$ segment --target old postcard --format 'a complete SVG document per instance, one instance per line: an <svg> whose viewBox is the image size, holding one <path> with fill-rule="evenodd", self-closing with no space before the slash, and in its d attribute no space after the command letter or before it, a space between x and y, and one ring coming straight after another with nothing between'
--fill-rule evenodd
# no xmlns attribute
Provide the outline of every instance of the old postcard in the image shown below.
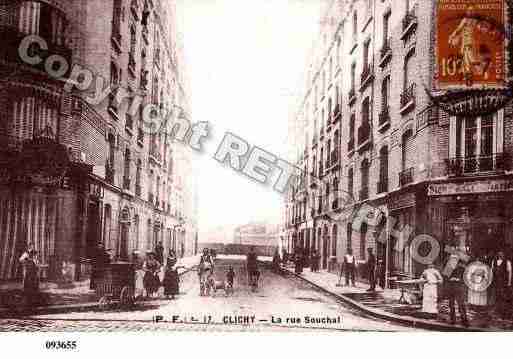
<svg viewBox="0 0 513 359"><path fill-rule="evenodd" d="M513 162L512 1L499 0L0 0L0 331L8 333L159 332L279 332L283 333L512 331L513 327ZM43 344L47 350L75 350L78 343L53 336Z"/></svg>

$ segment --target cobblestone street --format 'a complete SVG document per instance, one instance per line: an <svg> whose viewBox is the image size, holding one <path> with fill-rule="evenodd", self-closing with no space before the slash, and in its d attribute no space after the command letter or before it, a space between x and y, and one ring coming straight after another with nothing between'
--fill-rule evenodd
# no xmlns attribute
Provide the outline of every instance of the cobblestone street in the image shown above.
<svg viewBox="0 0 513 359"><path fill-rule="evenodd" d="M292 276L279 276L267 269L263 269L259 288L255 293L249 290L244 269L239 260L221 260L216 265L216 276L220 279L224 276L228 264L232 264L236 272L235 293L227 298L222 291L213 297L200 297L196 272L189 272L182 277L180 296L176 299L158 307L129 311L114 310L102 312L75 312L64 314L43 315L20 319L8 319L0 320L0 330L5 331L163 331L171 330L193 331L212 330L222 331L295 330L299 331L312 329L327 330L374 331L409 331L413 329L365 316L341 303L310 285ZM336 323L313 323L305 321L307 316L319 320L329 318ZM160 322L155 323L156 316L161 316ZM340 316L340 323L335 322Z"/></svg>

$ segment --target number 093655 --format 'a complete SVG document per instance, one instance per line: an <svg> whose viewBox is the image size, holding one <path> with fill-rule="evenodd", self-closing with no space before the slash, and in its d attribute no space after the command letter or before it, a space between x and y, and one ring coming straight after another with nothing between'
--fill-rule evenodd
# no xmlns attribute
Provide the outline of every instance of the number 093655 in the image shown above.
<svg viewBox="0 0 513 359"><path fill-rule="evenodd" d="M51 350L73 350L77 349L77 342L75 341L46 341L45 344L45 348Z"/></svg>

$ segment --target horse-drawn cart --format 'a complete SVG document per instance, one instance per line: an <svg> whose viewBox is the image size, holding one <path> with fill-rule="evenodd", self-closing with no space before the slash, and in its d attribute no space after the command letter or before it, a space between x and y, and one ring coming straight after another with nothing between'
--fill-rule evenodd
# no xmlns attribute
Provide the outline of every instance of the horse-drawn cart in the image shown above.
<svg viewBox="0 0 513 359"><path fill-rule="evenodd" d="M100 309L105 309L114 303L118 303L122 307L126 307L135 304L134 287L135 289L135 268L133 263L118 262L108 264L106 267L98 271L96 281L96 293L99 298L99 305Z"/></svg>

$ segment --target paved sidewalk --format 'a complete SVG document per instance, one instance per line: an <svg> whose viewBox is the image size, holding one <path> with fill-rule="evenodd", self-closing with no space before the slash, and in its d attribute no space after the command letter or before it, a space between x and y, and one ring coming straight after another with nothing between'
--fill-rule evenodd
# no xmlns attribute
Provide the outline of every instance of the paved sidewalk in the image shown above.
<svg viewBox="0 0 513 359"><path fill-rule="evenodd" d="M403 323L416 327L439 330L463 330L496 331L513 330L513 320L501 320L490 308L478 310L469 306L467 311L470 324L469 329L459 325L450 325L450 318L448 300L443 300L440 304L440 313L436 319L428 318L421 310L421 303L415 304L399 304L400 291L396 289L388 289L384 290L379 288L374 292L368 292L369 285L364 283L356 283L356 287L345 286L345 279L342 278L342 286L338 285L340 276L324 271L312 273L309 268L305 268L299 277L327 292L338 297L347 303L371 315L381 318ZM294 267L282 267L290 273L294 273ZM457 319L459 322L459 314L457 309Z"/></svg>
<svg viewBox="0 0 513 359"><path fill-rule="evenodd" d="M41 282L40 286L40 290L42 294L40 302L31 311L39 314L46 313L62 312L78 310L93 310L98 308L98 297L94 290L89 289L90 282L89 279L83 281L70 283ZM7 316L18 313L23 295L23 286L21 282L0 283L0 316ZM178 269L180 275L194 269L193 267L199 263L199 256L192 256L178 259L178 265L186 267ZM156 299L157 300L144 301L140 305L150 305L152 306L162 304L162 300ZM138 280L142 281L142 271L137 271L136 276L136 288ZM163 276L161 272L161 281Z"/></svg>

